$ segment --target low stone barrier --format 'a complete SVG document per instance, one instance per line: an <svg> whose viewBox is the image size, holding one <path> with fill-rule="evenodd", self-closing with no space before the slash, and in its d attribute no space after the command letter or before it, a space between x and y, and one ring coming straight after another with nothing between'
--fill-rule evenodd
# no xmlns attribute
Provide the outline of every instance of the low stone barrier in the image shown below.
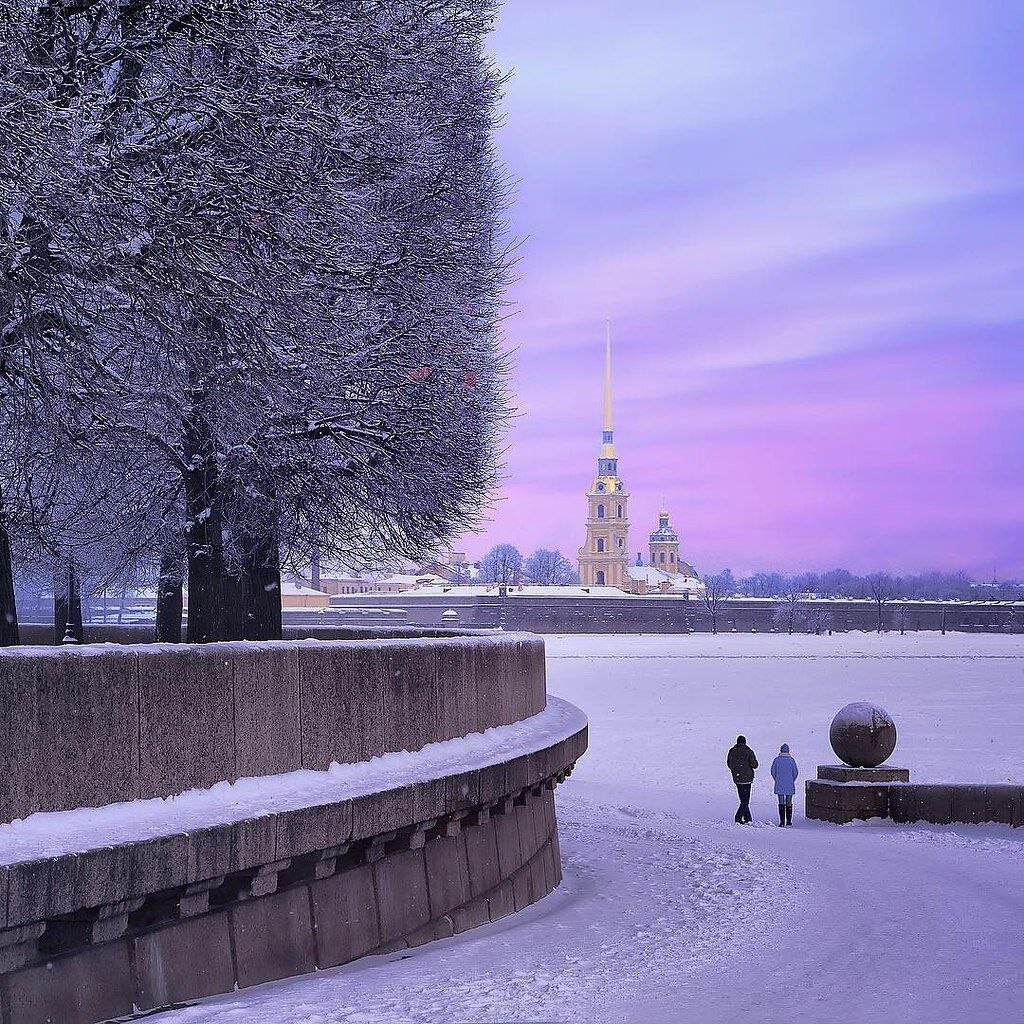
<svg viewBox="0 0 1024 1024"><path fill-rule="evenodd" d="M0 650L0 776L0 822L42 811L55 811L179 793L224 781L365 760L390 751L417 750L427 744L519 721L545 709L544 641L524 633L498 636L472 635L417 639L33 648Z"/></svg>
<svg viewBox="0 0 1024 1024"><path fill-rule="evenodd" d="M887 818L899 823L926 822L936 824L971 823L992 823L1024 827L1024 785L886 783L880 784L833 781L819 778L805 781L805 813L808 818L842 824L872 818Z"/></svg>

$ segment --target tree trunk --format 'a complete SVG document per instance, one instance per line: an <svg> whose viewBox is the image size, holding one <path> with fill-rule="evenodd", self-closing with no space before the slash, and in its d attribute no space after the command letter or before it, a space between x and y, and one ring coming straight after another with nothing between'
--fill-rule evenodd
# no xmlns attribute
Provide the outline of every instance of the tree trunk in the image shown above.
<svg viewBox="0 0 1024 1024"><path fill-rule="evenodd" d="M312 589L319 590L321 582L320 557L319 549L315 549L311 557L310 566L310 580Z"/></svg>
<svg viewBox="0 0 1024 1024"><path fill-rule="evenodd" d="M157 642L180 643L182 638L183 584L183 569L181 555L165 552L161 559L159 580L157 590L156 615L156 634L155 638Z"/></svg>
<svg viewBox="0 0 1024 1024"><path fill-rule="evenodd" d="M187 638L190 643L206 643L224 639L225 562L224 558L220 482L215 455L206 425L199 416L186 423L185 436L186 470L184 479L187 519L185 534L188 581L188 607Z"/></svg>
<svg viewBox="0 0 1024 1024"><path fill-rule="evenodd" d="M717 608L712 604L707 602L707 605L712 633L717 635Z"/></svg>
<svg viewBox="0 0 1024 1024"><path fill-rule="evenodd" d="M65 573L55 568L53 576L53 641L56 645L61 643L65 634L68 620L68 594L67 579Z"/></svg>
<svg viewBox="0 0 1024 1024"><path fill-rule="evenodd" d="M0 647L16 645L20 642L19 628L13 576L13 567L9 536L2 523L0 523Z"/></svg>
<svg viewBox="0 0 1024 1024"><path fill-rule="evenodd" d="M244 638L248 640L277 640L282 638L282 605L280 559L277 538L267 537L256 541L248 540L245 546L245 561L242 582L242 605L244 609Z"/></svg>
<svg viewBox="0 0 1024 1024"><path fill-rule="evenodd" d="M73 560L69 563L67 584L68 592L67 621L64 641L80 644L84 643L84 632L80 586L76 567Z"/></svg>
<svg viewBox="0 0 1024 1024"><path fill-rule="evenodd" d="M54 643L59 644L66 642L80 644L84 642L81 601L77 572L73 560L69 560L65 566L54 571Z"/></svg>
<svg viewBox="0 0 1024 1024"><path fill-rule="evenodd" d="M244 576L227 573L221 583L222 605L220 639L225 640L240 640L246 638L245 627Z"/></svg>

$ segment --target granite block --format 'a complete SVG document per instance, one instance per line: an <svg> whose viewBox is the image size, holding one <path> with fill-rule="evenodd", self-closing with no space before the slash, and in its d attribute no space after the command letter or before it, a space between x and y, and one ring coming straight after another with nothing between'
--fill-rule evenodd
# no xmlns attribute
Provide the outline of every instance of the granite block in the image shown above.
<svg viewBox="0 0 1024 1024"><path fill-rule="evenodd" d="M465 833L452 837L440 837L426 844L424 851L431 918L437 918L443 916L469 900L471 895L467 861Z"/></svg>
<svg viewBox="0 0 1024 1024"><path fill-rule="evenodd" d="M408 786L355 797L352 801L353 822L352 827L352 836L356 839L366 838L406 827L415 820L415 786Z"/></svg>
<svg viewBox="0 0 1024 1024"><path fill-rule="evenodd" d="M368 865L360 865L335 875L312 883L310 887L320 966L325 968L347 963L377 948L381 943L373 869Z"/></svg>
<svg viewBox="0 0 1024 1024"><path fill-rule="evenodd" d="M133 1008L133 991L127 946L124 940L88 949L72 957L59 958L10 975L7 979L8 1005L6 1024L39 1024L46 1022L65 1024L91 1024L130 1014Z"/></svg>
<svg viewBox="0 0 1024 1024"><path fill-rule="evenodd" d="M535 811L535 799L531 797L525 803L516 805L514 811L519 830L521 851L524 863L530 860L538 849L545 838L542 829L538 830Z"/></svg>
<svg viewBox="0 0 1024 1024"><path fill-rule="evenodd" d="M140 656L139 673L140 695L140 796L144 798L176 794L195 788L205 788L224 780L237 778L234 739L234 680L230 653L220 645L182 645L179 650L164 646Z"/></svg>
<svg viewBox="0 0 1024 1024"><path fill-rule="evenodd" d="M511 879L505 879L494 889L488 893L488 903L489 921L495 922L515 912L514 885Z"/></svg>
<svg viewBox="0 0 1024 1024"><path fill-rule="evenodd" d="M480 771L472 771L467 773L449 776L445 778L445 797L446 809L449 813L466 810L474 807L481 803L480 792Z"/></svg>
<svg viewBox="0 0 1024 1024"><path fill-rule="evenodd" d="M184 920L166 928L132 938L136 985L135 1001L140 1009L149 1009L202 998L232 990L234 983L228 913L222 912Z"/></svg>
<svg viewBox="0 0 1024 1024"><path fill-rule="evenodd" d="M253 646L231 651L234 680L236 770L238 777L259 777L293 771L302 767L302 757L299 714L298 652L295 648L282 645Z"/></svg>
<svg viewBox="0 0 1024 1024"><path fill-rule="evenodd" d="M441 713L438 689L437 666L433 648L401 641L389 641L382 645L384 657L384 746L387 751L418 750L441 732Z"/></svg>
<svg viewBox="0 0 1024 1024"><path fill-rule="evenodd" d="M817 769L817 779L839 782L865 782L878 784L894 782L909 782L909 769L888 765L884 765L874 768L856 768L844 765L820 765Z"/></svg>
<svg viewBox="0 0 1024 1024"><path fill-rule="evenodd" d="M518 819L513 809L510 813L494 815L492 819L496 840L500 873L503 878L508 878L523 865L524 860L520 844Z"/></svg>
<svg viewBox="0 0 1024 1024"><path fill-rule="evenodd" d="M472 650L475 684L477 696L477 731L481 732L488 728L504 724L502 719L501 686L502 655L500 642L492 637L480 637L475 640Z"/></svg>
<svg viewBox="0 0 1024 1024"><path fill-rule="evenodd" d="M1020 824L1021 806L1024 801L1024 786L991 784L984 786L983 809L982 821L1011 825Z"/></svg>
<svg viewBox="0 0 1024 1024"><path fill-rule="evenodd" d="M352 830L352 801L345 801L316 805L277 813L276 859L281 860L342 845L350 841Z"/></svg>
<svg viewBox="0 0 1024 1024"><path fill-rule="evenodd" d="M301 886L235 904L230 910L235 952L237 984L241 988L311 972L317 967L308 887Z"/></svg>
<svg viewBox="0 0 1024 1024"><path fill-rule="evenodd" d="M319 646L299 649L298 659L301 725L302 762L307 769L326 770L332 762L347 763L370 759L384 753L383 706L385 661L380 646L351 644L342 648Z"/></svg>
<svg viewBox="0 0 1024 1024"><path fill-rule="evenodd" d="M0 717L0 777L5 781L0 790L0 823L26 817L40 808L37 793L36 750L41 746L39 714L40 714L37 672L38 659L13 657L0 659L0 707L5 711Z"/></svg>
<svg viewBox="0 0 1024 1024"><path fill-rule="evenodd" d="M473 899L466 904L454 910L450 916L453 926L454 933L458 934L473 928L489 923L490 918L488 900L486 896L482 896Z"/></svg>
<svg viewBox="0 0 1024 1024"><path fill-rule="evenodd" d="M466 735L477 731L477 703L476 680L472 648L462 639L437 641L435 645L436 672L439 707L439 727L438 738L443 740Z"/></svg>
<svg viewBox="0 0 1024 1024"><path fill-rule="evenodd" d="M494 820L489 820L482 824L469 826L464 831L471 895L476 896L484 894L499 884L501 877Z"/></svg>
<svg viewBox="0 0 1024 1024"><path fill-rule="evenodd" d="M423 849L401 851L390 854L373 865L380 918L381 940L384 944L406 935L425 925L431 919Z"/></svg>
<svg viewBox="0 0 1024 1024"><path fill-rule="evenodd" d="M135 652L111 650L98 656L61 651L59 655L37 659L36 684L37 742L32 750L36 810L57 811L134 799L140 795L138 708L139 660Z"/></svg>
<svg viewBox="0 0 1024 1024"><path fill-rule="evenodd" d="M953 786L943 785L912 784L891 786L889 796L889 814L893 821L900 823L923 821L939 824L950 824L953 820Z"/></svg>

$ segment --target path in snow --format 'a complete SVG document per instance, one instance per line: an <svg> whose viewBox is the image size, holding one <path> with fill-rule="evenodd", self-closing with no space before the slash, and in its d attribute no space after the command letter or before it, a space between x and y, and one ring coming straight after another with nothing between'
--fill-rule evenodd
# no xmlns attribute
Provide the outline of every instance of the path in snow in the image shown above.
<svg viewBox="0 0 1024 1024"><path fill-rule="evenodd" d="M1002 827L900 828L882 824L833 827L804 821L800 806L793 829L778 830L765 769L759 775L753 805L761 827L740 828L730 823L736 802L723 758L737 731L745 731L766 769L779 742L790 742L805 774L832 757L827 744L828 722L836 709L852 699L876 699L893 713L901 732L894 762L909 765L913 778L1024 779L1024 642L1011 636L827 636L549 637L549 688L586 709L591 719L591 751L558 796L565 878L562 889L523 914L446 942L226 997L166 1015L168 1022L311 1024L392 1021L668 1020L826 1022L1024 1021L1020 980L1024 975L1024 834Z"/></svg>

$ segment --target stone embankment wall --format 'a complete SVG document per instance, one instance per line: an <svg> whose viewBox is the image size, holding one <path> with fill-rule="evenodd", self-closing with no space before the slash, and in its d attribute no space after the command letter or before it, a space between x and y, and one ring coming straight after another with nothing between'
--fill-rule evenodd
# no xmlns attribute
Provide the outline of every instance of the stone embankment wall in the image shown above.
<svg viewBox="0 0 1024 1024"><path fill-rule="evenodd" d="M390 751L417 750L427 744L519 721L545 709L544 642L537 637L509 635L500 637L451 637L428 640L251 643L31 649L13 648L0 651L0 778L9 780L0 792L0 822L40 811L55 811L179 793L224 781L365 760Z"/></svg>
<svg viewBox="0 0 1024 1024"><path fill-rule="evenodd" d="M286 619L283 630L283 640L314 639L333 640L382 639L419 639L469 635L473 629L447 626L437 624L425 626L409 625L373 625L357 626L341 624L318 624L325 616L307 612L285 614L314 621L304 624L296 624ZM117 624L112 622L107 624L86 622L84 628L86 642L90 644L108 643L125 644L152 644L155 640L155 624L151 622ZM61 637L55 637L53 624L28 622L22 623L19 630L21 646L52 646L61 644Z"/></svg>
<svg viewBox="0 0 1024 1024"><path fill-rule="evenodd" d="M808 818L841 824L873 818L887 818L899 823L924 822L938 824L969 823L994 823L1024 827L1024 786L1005 784L929 784L907 783L872 784L845 783L816 779L805 782L805 813Z"/></svg>
<svg viewBox="0 0 1024 1024"><path fill-rule="evenodd" d="M16 650L0 655L0 695L6 709L2 756L9 786L4 821L41 808L68 851L20 857L33 821L0 826L0 1018L3 1024L91 1024L344 963L361 956L418 944L501 918L536 901L558 884L561 873L553 792L586 748L586 728L578 712L545 710L543 642L533 637L504 635L338 642ZM75 802L96 807L127 799L129 829L143 808L168 804L141 800L245 776L264 776L268 787L299 779L284 806L219 823L187 826L171 803L168 828L112 837L107 816L118 810L67 811ZM333 798L302 799L302 779L332 777L291 772L444 742L441 768L421 774L403 753L396 763L414 766L415 781L399 784L385 771L379 788L348 790L342 782ZM494 754L473 763L458 737L523 721L535 744L520 752L495 733Z"/></svg>
<svg viewBox="0 0 1024 1024"><path fill-rule="evenodd" d="M340 596L326 612L286 611L284 637L294 639L312 636L338 640L383 632L401 636L418 630L422 635L445 634L443 613L455 610L459 629L501 629L539 633L643 633L668 634L711 631L711 618L700 597L567 597L462 595L455 586L447 594L416 597L401 594ZM883 628L892 631L1004 632L1024 634L1024 604L940 602L891 602L882 609ZM800 604L797 632L810 630L808 613L823 613L819 631L875 631L879 619L873 602L834 600ZM785 615L788 607L783 601L732 599L721 602L717 614L718 633L783 631L775 613ZM104 625L87 623L85 629L89 642L146 643L154 640L153 624ZM54 644L52 625L27 623L20 628L23 644ZM388 624L398 610L409 625ZM345 624L357 615L360 626Z"/></svg>
<svg viewBox="0 0 1024 1024"><path fill-rule="evenodd" d="M371 623L373 609L401 609L407 613L410 622L426 627L439 625L443 611L455 610L463 627L501 628L539 633L660 633L710 632L711 619L700 597L570 597L512 596L505 598L460 595L457 587L447 594L439 597L411 597L403 595L359 595L333 599L339 611L352 607L363 609L364 620ZM1024 633L1024 604L936 602L893 602L883 607L883 627L888 630L932 630ZM721 602L717 614L718 632L766 632L780 628L774 617L784 602L736 599ZM871 601L834 601L811 602L800 606L801 615L815 609L831 615L831 628L837 631L871 631L877 629L877 610Z"/></svg>

